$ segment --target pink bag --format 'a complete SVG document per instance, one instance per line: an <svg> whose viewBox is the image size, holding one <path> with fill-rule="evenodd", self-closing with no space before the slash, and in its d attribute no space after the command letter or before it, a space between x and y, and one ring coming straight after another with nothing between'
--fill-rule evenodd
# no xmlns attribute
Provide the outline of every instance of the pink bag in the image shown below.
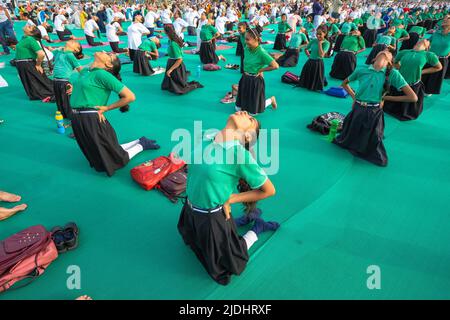
<svg viewBox="0 0 450 320"><path fill-rule="evenodd" d="M0 292L6 291L17 282L24 279L30 279L29 284L39 276L44 273L45 269L58 257L58 253L50 233L42 226L38 225L24 230L0 242Z"/></svg>

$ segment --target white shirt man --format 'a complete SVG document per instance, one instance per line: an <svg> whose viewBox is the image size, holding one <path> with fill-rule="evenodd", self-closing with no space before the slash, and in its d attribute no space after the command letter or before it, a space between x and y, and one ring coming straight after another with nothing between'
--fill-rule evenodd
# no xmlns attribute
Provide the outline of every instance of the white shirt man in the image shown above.
<svg viewBox="0 0 450 320"><path fill-rule="evenodd" d="M60 14L55 17L54 26L55 26L55 30L60 32L64 32L64 22L68 21L67 20L67 18L62 14Z"/></svg>
<svg viewBox="0 0 450 320"><path fill-rule="evenodd" d="M143 34L148 34L151 32L141 23L133 23L128 27L127 31L128 39L128 48L133 50L137 50L139 46L140 46L142 42L142 38Z"/></svg>
<svg viewBox="0 0 450 320"><path fill-rule="evenodd" d="M86 36L95 37L94 32L99 29L98 25L94 19L89 19L85 24L84 32Z"/></svg>
<svg viewBox="0 0 450 320"><path fill-rule="evenodd" d="M226 23L230 20L228 18L224 16L221 16L217 18L215 22L215 26L218 32L222 35L224 35L226 31L225 32L225 27Z"/></svg>
<svg viewBox="0 0 450 320"><path fill-rule="evenodd" d="M189 25L186 21L179 17L173 22L174 29L177 35L182 39L184 39L184 36L183 29L188 27Z"/></svg>
<svg viewBox="0 0 450 320"><path fill-rule="evenodd" d="M144 24L145 27L150 29L151 28L155 28L155 20L159 18L159 17L156 12L155 12L151 10L150 12L149 10L145 17Z"/></svg>
<svg viewBox="0 0 450 320"><path fill-rule="evenodd" d="M237 15L235 10L233 8L229 8L227 11L227 18L230 20L228 21L235 23L233 22L238 22L239 19Z"/></svg>
<svg viewBox="0 0 450 320"><path fill-rule="evenodd" d="M117 34L118 31L120 27L120 24L116 21L106 25L106 32L107 40L110 42L119 42L119 37Z"/></svg>
<svg viewBox="0 0 450 320"><path fill-rule="evenodd" d="M196 23L199 18L199 15L197 11L194 11L191 9L185 14L185 18L187 22L189 27L196 27Z"/></svg>
<svg viewBox="0 0 450 320"><path fill-rule="evenodd" d="M257 21L259 26L262 27L263 27L268 24L269 24L269 21L267 17L263 14L262 14L254 17L251 21L251 23L255 23L253 22Z"/></svg>
<svg viewBox="0 0 450 320"><path fill-rule="evenodd" d="M171 16L171 11L168 9L166 9L162 11L160 16L163 24L170 24L172 23Z"/></svg>

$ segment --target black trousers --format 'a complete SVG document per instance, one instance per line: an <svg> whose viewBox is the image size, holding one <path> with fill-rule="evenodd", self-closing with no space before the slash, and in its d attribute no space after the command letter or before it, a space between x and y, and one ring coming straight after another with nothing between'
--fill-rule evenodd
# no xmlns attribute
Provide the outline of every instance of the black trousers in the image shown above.
<svg viewBox="0 0 450 320"><path fill-rule="evenodd" d="M116 53L123 53L128 51L124 48L120 48L119 46L119 42L110 42L110 46L113 52Z"/></svg>
<svg viewBox="0 0 450 320"><path fill-rule="evenodd" d="M86 35L85 34L87 42L91 46L99 46L104 44L101 42L96 42L94 37L93 37Z"/></svg>

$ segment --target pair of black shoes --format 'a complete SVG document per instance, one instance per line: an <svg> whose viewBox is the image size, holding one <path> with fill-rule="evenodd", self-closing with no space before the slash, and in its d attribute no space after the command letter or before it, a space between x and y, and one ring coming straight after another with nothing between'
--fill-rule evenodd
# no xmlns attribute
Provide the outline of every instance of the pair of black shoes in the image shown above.
<svg viewBox="0 0 450 320"><path fill-rule="evenodd" d="M79 228L75 223L71 222L62 227L58 226L53 228L51 231L53 240L57 249L58 253L62 253L76 249L78 247L79 239L78 240L79 232Z"/></svg>

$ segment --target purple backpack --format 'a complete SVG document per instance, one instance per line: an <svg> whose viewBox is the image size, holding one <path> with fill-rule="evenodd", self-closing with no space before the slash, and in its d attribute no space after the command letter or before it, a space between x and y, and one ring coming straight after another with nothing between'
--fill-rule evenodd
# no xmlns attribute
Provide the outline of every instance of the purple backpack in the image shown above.
<svg viewBox="0 0 450 320"><path fill-rule="evenodd" d="M292 84L298 84L299 80L299 76L298 76L293 73L289 71L287 71L282 75L281 80L283 83Z"/></svg>
<svg viewBox="0 0 450 320"><path fill-rule="evenodd" d="M175 203L179 200L177 199L182 197L186 190L187 174L187 170L186 166L179 170L172 173L167 176L160 181L157 187L171 202Z"/></svg>

